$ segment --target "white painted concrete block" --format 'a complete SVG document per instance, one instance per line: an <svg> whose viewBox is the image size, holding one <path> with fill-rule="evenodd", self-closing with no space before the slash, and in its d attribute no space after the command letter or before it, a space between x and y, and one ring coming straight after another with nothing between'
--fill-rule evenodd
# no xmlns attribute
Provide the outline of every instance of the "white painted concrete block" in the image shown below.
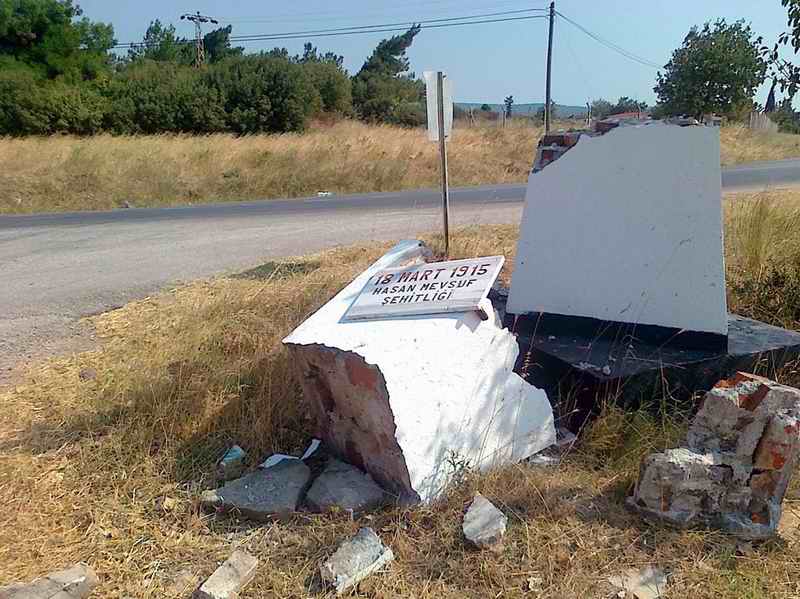
<svg viewBox="0 0 800 599"><path fill-rule="evenodd" d="M509 312L517 314L539 312L590 317L605 320L672 327L692 331L728 334L721 215L721 179L718 129L709 127L679 127L656 122L636 126L620 127L600 137L583 136L562 158L530 176L508 306Z"/></svg>
<svg viewBox="0 0 800 599"><path fill-rule="evenodd" d="M492 317L483 322L476 312L342 322L342 316L370 277L377 271L423 257L423 245L415 240L399 243L285 339L299 368L305 397L317 419L318 435L350 462L364 469L389 491L430 501L440 493L454 474L452 463L461 459L480 469L519 461L555 443L552 411L545 392L526 383L512 371L519 351L514 335L502 327L488 299L484 308Z"/></svg>

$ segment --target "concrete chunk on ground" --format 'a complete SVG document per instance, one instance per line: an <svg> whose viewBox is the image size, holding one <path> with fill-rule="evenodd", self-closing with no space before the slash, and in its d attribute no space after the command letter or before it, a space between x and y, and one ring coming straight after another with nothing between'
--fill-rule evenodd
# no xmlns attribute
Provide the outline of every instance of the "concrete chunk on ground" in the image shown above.
<svg viewBox="0 0 800 599"><path fill-rule="evenodd" d="M361 528L354 538L343 543L330 558L321 565L320 572L323 583L332 587L336 590L337 594L341 594L394 559L393 551L384 545L376 533L370 528Z"/></svg>
<svg viewBox="0 0 800 599"><path fill-rule="evenodd" d="M627 570L620 575L609 577L609 582L615 587L624 592L626 597L630 597L634 599L660 599L665 592L668 580L666 573L662 569L651 566L645 566L644 568Z"/></svg>
<svg viewBox="0 0 800 599"><path fill-rule="evenodd" d="M463 519L462 530L465 537L469 544L479 549L488 549L499 550L502 546L503 537L505 536L508 518L486 498L480 494L476 494Z"/></svg>
<svg viewBox="0 0 800 599"><path fill-rule="evenodd" d="M637 485L627 504L645 516L679 526L702 525L716 527L748 541L775 536L781 516L783 498L800 455L800 390L749 374L739 373L730 379L721 381L705 395L703 402L687 433L686 446L650 455L643 460Z"/></svg>
<svg viewBox="0 0 800 599"><path fill-rule="evenodd" d="M515 337L503 327L488 299L482 309L490 317L483 321L477 311L349 322L342 322L343 315L372 276L381 270L423 261L429 252L418 240L399 243L284 339L290 351L307 404L315 422L316 434L336 456L364 471L401 503L434 500L454 476L453 457L479 471L522 460L555 443L554 416L545 392L528 384L513 371L519 350Z"/></svg>
<svg viewBox="0 0 800 599"><path fill-rule="evenodd" d="M28 584L15 584L0 588L0 599L82 599L88 597L92 591L99 583L99 579L93 570L85 564L78 564L70 568L49 574L42 578L37 579Z"/></svg>
<svg viewBox="0 0 800 599"><path fill-rule="evenodd" d="M306 464L299 460L285 460L269 468L257 470L218 489L204 492L200 500L202 506L224 512L231 511L238 511L242 516L256 520L268 520L274 518L285 518L295 512L310 479L310 470Z"/></svg>
<svg viewBox="0 0 800 599"><path fill-rule="evenodd" d="M254 579L258 563L258 559L241 549L233 552L229 558L194 592L193 599L237 599L241 590Z"/></svg>
<svg viewBox="0 0 800 599"><path fill-rule="evenodd" d="M313 511L325 512L334 509L348 510L357 513L377 507L384 501L385 496L381 487L375 483L370 475L353 466L331 458L323 471L315 480L306 495L306 502Z"/></svg>

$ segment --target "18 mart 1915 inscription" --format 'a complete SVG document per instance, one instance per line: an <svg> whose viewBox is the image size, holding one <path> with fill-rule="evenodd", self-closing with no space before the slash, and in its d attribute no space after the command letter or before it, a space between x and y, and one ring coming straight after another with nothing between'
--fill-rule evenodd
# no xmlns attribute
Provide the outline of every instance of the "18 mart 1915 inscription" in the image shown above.
<svg viewBox="0 0 800 599"><path fill-rule="evenodd" d="M470 311L478 309L481 301L485 299L491 287L499 274L504 262L504 256L491 256L480 258L424 264L403 268L386 269L372 276L344 316L344 320L362 320L388 317Z"/></svg>

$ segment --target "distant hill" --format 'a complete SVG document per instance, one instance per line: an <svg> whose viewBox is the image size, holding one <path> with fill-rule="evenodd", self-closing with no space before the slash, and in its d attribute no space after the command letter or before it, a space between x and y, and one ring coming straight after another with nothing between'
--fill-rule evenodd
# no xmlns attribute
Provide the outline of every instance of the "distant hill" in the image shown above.
<svg viewBox="0 0 800 599"><path fill-rule="evenodd" d="M586 116L587 110L585 106L573 106L556 104L555 109L555 118L565 118L571 116L582 118ZM515 103L512 108L512 115L527 116L534 116L540 109L544 107L544 103L525 103L517 104ZM460 108L467 110L471 108L478 111L484 103L455 102L454 104ZM498 104L487 103L493 112L500 113L504 111L504 105Z"/></svg>

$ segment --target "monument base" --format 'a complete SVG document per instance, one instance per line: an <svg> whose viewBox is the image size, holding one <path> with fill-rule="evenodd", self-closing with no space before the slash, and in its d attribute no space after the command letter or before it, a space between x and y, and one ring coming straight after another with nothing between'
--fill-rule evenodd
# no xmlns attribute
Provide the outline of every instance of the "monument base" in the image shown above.
<svg viewBox="0 0 800 599"><path fill-rule="evenodd" d="M686 402L695 393L708 391L720 380L740 371L753 372L771 377L784 364L800 357L800 333L784 329L729 313L729 332L726 344L720 344L718 336L710 337L705 348L701 338L689 338L690 343L683 343L680 334L665 338L642 329L640 336L630 325L619 327L619 323L595 322L595 327L588 329L586 319L540 314L522 316L506 315L504 324L516 334L520 351L515 369L527 382L545 390L561 420L559 424L574 428L598 410L598 401L606 397L614 397L618 404L631 409L664 398ZM503 299L494 295L495 308Z"/></svg>

